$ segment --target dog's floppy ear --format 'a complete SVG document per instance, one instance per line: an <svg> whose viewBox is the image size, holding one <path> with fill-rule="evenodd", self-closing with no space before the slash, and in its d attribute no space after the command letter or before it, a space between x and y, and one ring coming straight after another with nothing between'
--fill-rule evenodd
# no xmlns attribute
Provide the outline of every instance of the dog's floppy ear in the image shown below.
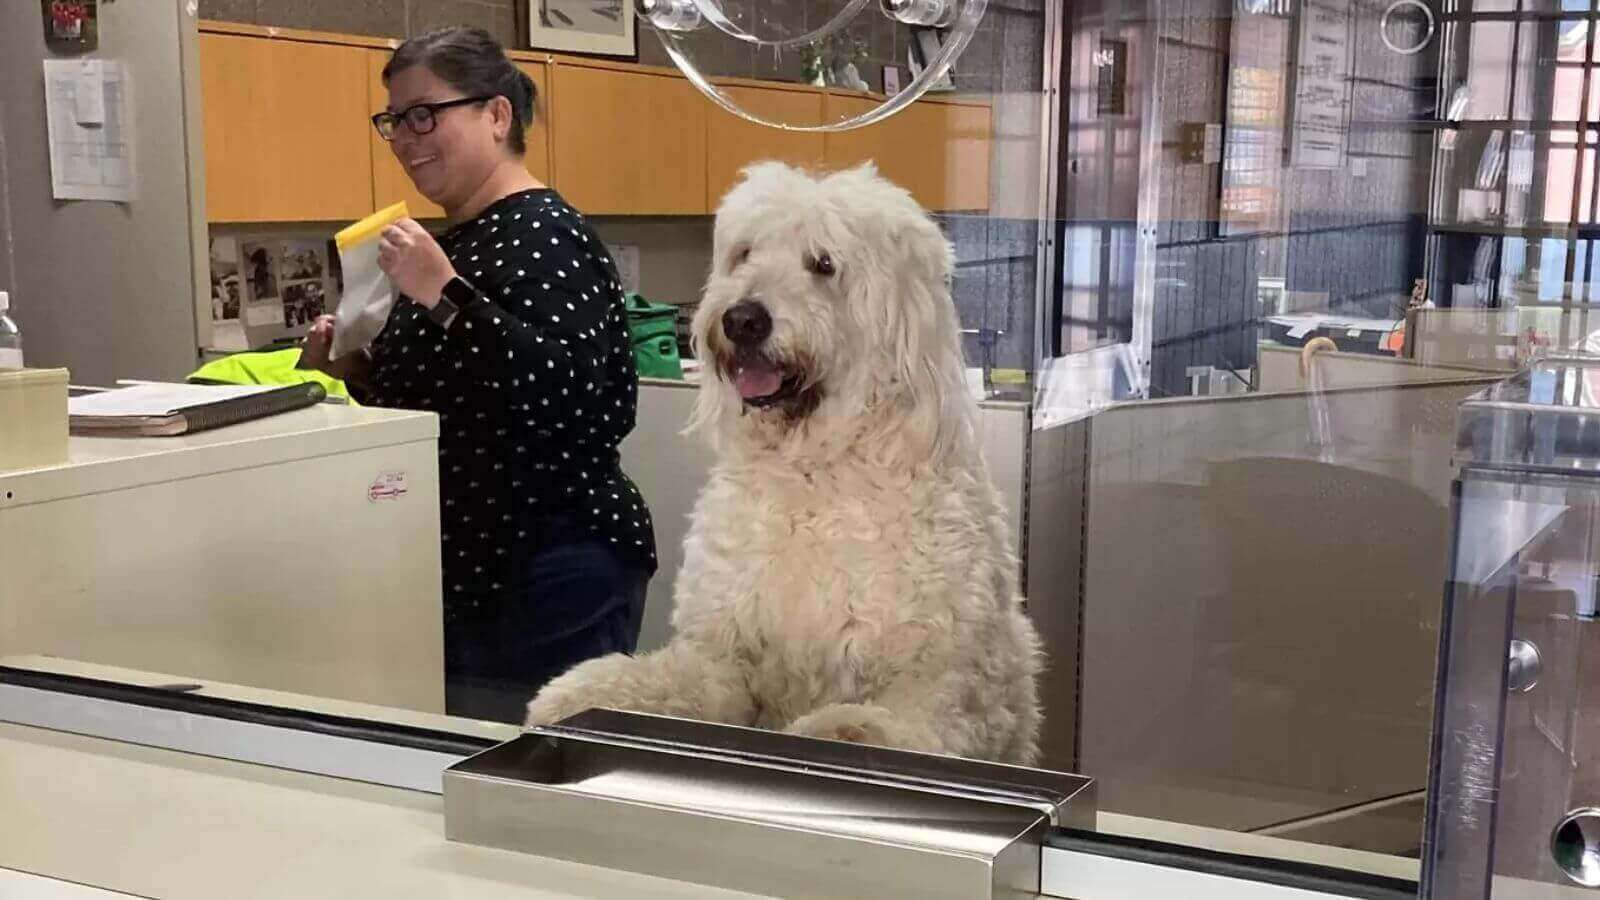
<svg viewBox="0 0 1600 900"><path fill-rule="evenodd" d="M900 231L893 242L904 250L904 256L890 264L891 277L876 289L887 290L890 295L879 299L879 307L886 312L885 329L893 359L894 378L909 393L905 418L900 422L917 452L938 463L971 442L973 425L966 385L959 324L950 295L950 277L953 266L953 250L941 232L919 209L913 215L896 217Z"/></svg>
<svg viewBox="0 0 1600 900"><path fill-rule="evenodd" d="M849 307L872 320L859 323L871 333L882 335L891 357L888 374L898 388L899 415L884 416L884 428L898 432L920 459L939 461L973 441L972 404L967 395L959 323L949 294L955 254L946 237L906 190L879 176L871 162L830 176L826 179L852 200L860 230L846 275L853 297Z"/></svg>

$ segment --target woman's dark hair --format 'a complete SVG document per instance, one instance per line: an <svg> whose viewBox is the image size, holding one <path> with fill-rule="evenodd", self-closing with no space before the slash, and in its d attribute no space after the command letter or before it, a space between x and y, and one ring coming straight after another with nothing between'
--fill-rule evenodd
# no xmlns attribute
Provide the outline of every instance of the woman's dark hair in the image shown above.
<svg viewBox="0 0 1600 900"><path fill-rule="evenodd" d="M486 95L504 96L510 103L513 119L508 138L511 150L520 158L526 151L525 132L531 124L536 98L536 89L531 79L508 59L501 44L484 29L457 26L439 30L406 40L394 53L382 70L382 78L386 86L394 74L418 65L424 66L436 76L467 96Z"/></svg>

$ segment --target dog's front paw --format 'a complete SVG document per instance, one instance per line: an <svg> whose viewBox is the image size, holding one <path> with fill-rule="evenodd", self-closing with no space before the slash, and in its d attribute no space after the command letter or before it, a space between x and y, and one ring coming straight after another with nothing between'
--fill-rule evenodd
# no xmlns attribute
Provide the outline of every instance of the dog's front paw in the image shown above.
<svg viewBox="0 0 1600 900"><path fill-rule="evenodd" d="M620 653L583 662L549 683L528 703L525 727L529 728L556 723L590 709L600 707L625 707L629 705L627 695L615 682L614 673L633 664L633 660Z"/></svg>
<svg viewBox="0 0 1600 900"><path fill-rule="evenodd" d="M524 728L529 728L556 723L591 708L594 705L584 700L580 691L553 689L557 686L553 684L546 687L528 703Z"/></svg>
<svg viewBox="0 0 1600 900"><path fill-rule="evenodd" d="M897 746L901 743L888 725L889 711L883 708L853 704L838 704L820 709L796 720L784 729L787 733L821 739L882 746Z"/></svg>

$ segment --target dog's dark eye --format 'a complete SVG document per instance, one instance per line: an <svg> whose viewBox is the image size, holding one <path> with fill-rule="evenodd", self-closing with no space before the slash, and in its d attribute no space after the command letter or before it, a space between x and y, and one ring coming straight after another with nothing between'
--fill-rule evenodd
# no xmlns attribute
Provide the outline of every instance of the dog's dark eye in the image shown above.
<svg viewBox="0 0 1600 900"><path fill-rule="evenodd" d="M805 264L807 269L815 274L826 277L835 275L836 267L830 254L824 252L813 256L809 254L805 257Z"/></svg>
<svg viewBox="0 0 1600 900"><path fill-rule="evenodd" d="M729 271L736 269L747 261L751 253L751 248L747 246L737 249L731 259L729 265Z"/></svg>

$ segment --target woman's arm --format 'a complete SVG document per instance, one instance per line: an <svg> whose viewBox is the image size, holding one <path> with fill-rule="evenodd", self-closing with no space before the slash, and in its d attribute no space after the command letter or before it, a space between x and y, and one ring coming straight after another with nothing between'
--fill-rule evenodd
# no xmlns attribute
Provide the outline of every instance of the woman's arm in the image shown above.
<svg viewBox="0 0 1600 900"><path fill-rule="evenodd" d="M502 287L494 300L481 293L477 301L462 308L444 334L456 358L478 379L487 381L522 402L525 411L560 414L603 390L606 353L613 352L606 331L606 316L615 314L604 286L592 278L588 284L569 273L569 281L532 276L518 278Z"/></svg>
<svg viewBox="0 0 1600 900"><path fill-rule="evenodd" d="M438 328L453 364L507 396L523 411L559 422L587 405L584 401L603 392L607 354L630 352L628 347L612 347L606 326L623 314L612 302L619 288L577 230L565 225L542 228L543 220L528 231L539 237L511 238L512 248L499 247L493 263L510 277L497 283L491 296L476 284L477 299L461 306L446 328ZM459 273L432 236L411 220L403 219L386 229L380 239L379 264L404 294L431 310L438 302L446 284L458 276L470 283L484 272Z"/></svg>

